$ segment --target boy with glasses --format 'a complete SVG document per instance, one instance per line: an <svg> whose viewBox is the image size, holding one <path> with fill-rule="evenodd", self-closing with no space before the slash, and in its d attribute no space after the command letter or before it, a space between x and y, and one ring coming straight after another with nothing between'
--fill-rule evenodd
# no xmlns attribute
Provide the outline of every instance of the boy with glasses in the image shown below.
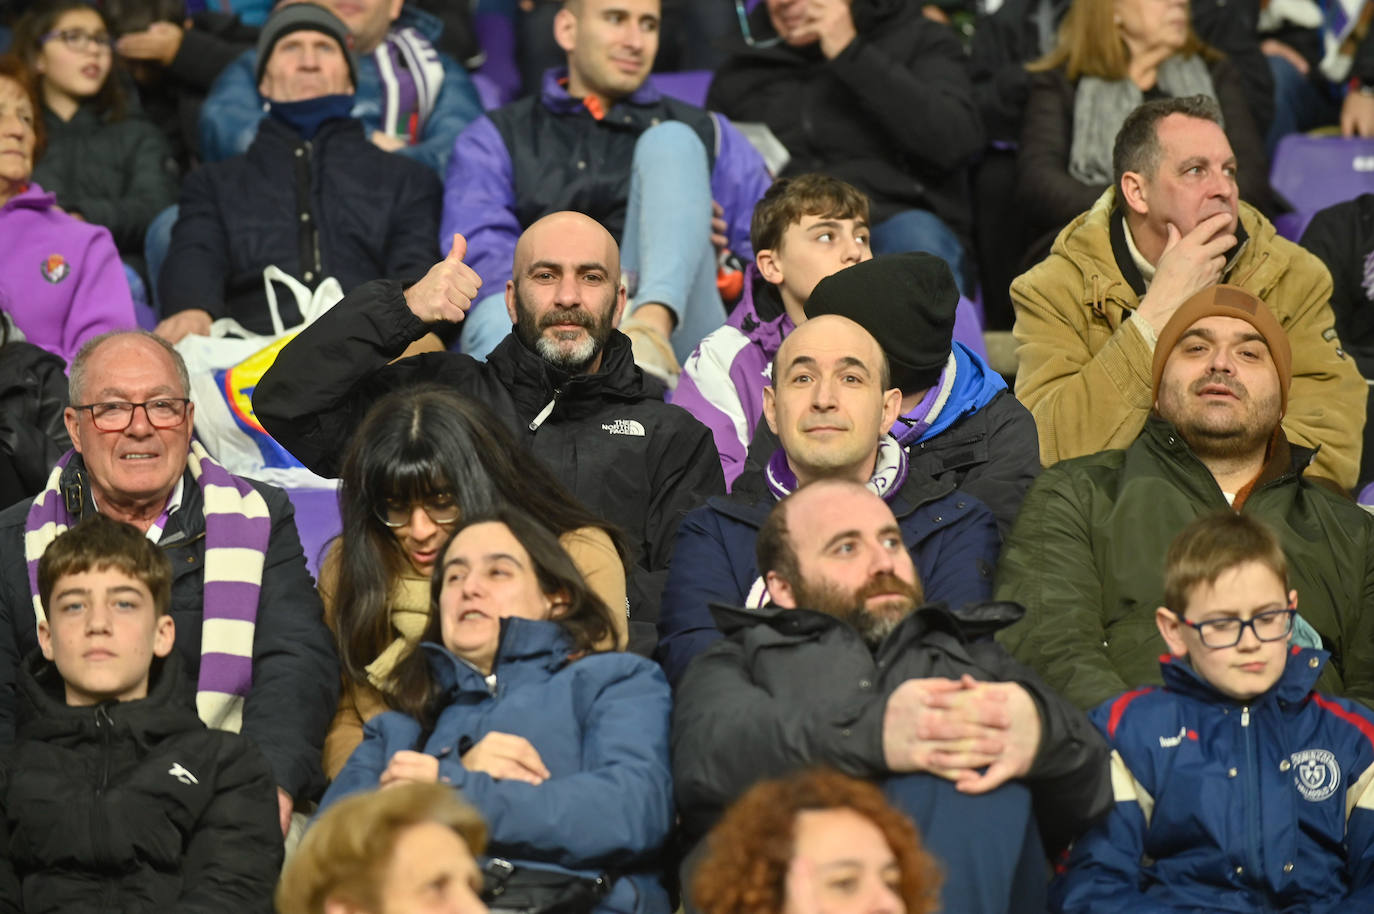
<svg viewBox="0 0 1374 914"><path fill-rule="evenodd" d="M1053 910L1065 912L1124 911L1299 911L1370 910L1374 897L1374 715L1361 705L1312 691L1329 653L1290 645L1298 593L1287 588L1288 565L1275 534L1246 514L1228 513L1195 519L1171 544L1165 565L1165 606L1156 610L1156 624L1171 652L1161 659L1165 686L1136 689L1098 707L1091 715L1111 746L1115 809L1073 847L1066 871L1053 888Z"/></svg>

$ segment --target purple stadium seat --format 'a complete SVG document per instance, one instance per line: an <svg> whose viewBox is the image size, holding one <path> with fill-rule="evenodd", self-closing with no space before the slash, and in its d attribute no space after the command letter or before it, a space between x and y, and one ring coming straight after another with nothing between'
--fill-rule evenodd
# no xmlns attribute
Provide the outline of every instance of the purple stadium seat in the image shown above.
<svg viewBox="0 0 1374 914"><path fill-rule="evenodd" d="M1351 199L1365 192L1374 192L1374 138L1352 138L1293 134L1282 138L1276 151L1270 177L1272 187L1294 207L1294 213L1281 215L1275 223L1281 234L1293 240L1297 239L1314 213L1331 205Z"/></svg>
<svg viewBox="0 0 1374 914"><path fill-rule="evenodd" d="M978 309L974 302L961 296L957 305L953 335L953 339L963 344L987 361L988 354L983 334L983 328Z"/></svg>
<svg viewBox="0 0 1374 914"><path fill-rule="evenodd" d="M133 304L135 315L139 328L150 331L155 330L159 322L158 316L156 312L151 306L146 303L135 300Z"/></svg>
<svg viewBox="0 0 1374 914"><path fill-rule="evenodd" d="M711 82L712 74L711 70L693 70L669 73L654 73L652 77L656 86L663 94L700 107L704 107L707 93Z"/></svg>
<svg viewBox="0 0 1374 914"><path fill-rule="evenodd" d="M510 16L502 13L478 11L474 17L474 27L479 43L486 55L484 62L474 73L474 83L485 109L491 110L515 99L520 94L521 78L516 65L515 28Z"/></svg>
<svg viewBox="0 0 1374 914"><path fill-rule="evenodd" d="M336 491L321 489L292 488L286 490L295 510L295 518L309 571L318 580L319 564L330 541L341 532L341 523Z"/></svg>

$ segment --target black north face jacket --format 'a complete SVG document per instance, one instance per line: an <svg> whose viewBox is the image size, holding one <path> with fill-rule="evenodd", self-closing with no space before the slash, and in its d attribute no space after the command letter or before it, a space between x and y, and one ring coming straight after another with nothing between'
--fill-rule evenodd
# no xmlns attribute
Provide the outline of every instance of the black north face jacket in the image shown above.
<svg viewBox="0 0 1374 914"><path fill-rule="evenodd" d="M408 311L400 282L376 281L359 287L287 345L258 385L253 396L255 415L278 441L315 473L337 477L347 442L373 402L391 390L428 382L449 386L491 408L517 437L587 507L621 529L637 552L634 568L627 567L632 649L650 652L656 639L654 626L678 525L686 512L725 488L719 460L710 431L686 411L663 402L663 386L634 365L629 338L612 332L598 373L573 375L555 368L510 335L483 361L452 352L428 353L388 364L430 328Z"/></svg>
<svg viewBox="0 0 1374 914"><path fill-rule="evenodd" d="M56 666L34 651L22 665L19 741L0 767L0 913L51 914L186 912L268 914L283 855L275 781L265 758L247 737L206 728L196 714L193 683L185 675L177 653L154 665L149 694L144 699L82 707L67 706Z"/></svg>

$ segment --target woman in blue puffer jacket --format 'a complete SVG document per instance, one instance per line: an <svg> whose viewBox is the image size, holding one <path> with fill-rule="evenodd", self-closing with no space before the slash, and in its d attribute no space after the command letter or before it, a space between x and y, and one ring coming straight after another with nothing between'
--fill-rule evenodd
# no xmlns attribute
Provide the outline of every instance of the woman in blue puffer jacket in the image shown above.
<svg viewBox="0 0 1374 914"><path fill-rule="evenodd" d="M405 780L449 782L483 813L490 827L488 883L505 882L505 892L491 900L497 909L541 901L559 910L635 914L667 914L671 907L654 867L674 819L668 748L671 691L657 665L639 656L597 649L612 640L611 612L586 586L556 537L525 515L509 508L460 521L430 580L433 608L422 646L397 667L393 710L368 721L362 742L325 795L321 810L344 795Z"/></svg>

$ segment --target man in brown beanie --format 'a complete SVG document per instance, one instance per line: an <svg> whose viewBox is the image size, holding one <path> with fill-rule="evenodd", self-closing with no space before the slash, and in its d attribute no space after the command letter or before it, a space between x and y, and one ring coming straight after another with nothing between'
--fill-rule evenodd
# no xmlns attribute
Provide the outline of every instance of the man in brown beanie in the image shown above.
<svg viewBox="0 0 1374 914"><path fill-rule="evenodd" d="M1159 349L1158 336L1179 305L1197 291L1221 282L1236 285L1263 299L1289 335L1293 351L1292 404L1283 417L1285 431L1294 443L1320 450L1313 471L1348 490L1356 486L1367 394L1355 363L1341 351L1330 303L1332 280L1319 259L1281 236L1262 214L1238 197L1235 159L1214 102L1202 96L1147 101L1128 116L1116 139L1113 157L1115 184L1059 234L1048 257L1012 282L1018 349L1017 397L1030 409L1037 423L1042 461L1047 465L1107 448L1125 448L1138 434L1152 406L1150 366Z"/></svg>
<svg viewBox="0 0 1374 914"><path fill-rule="evenodd" d="M1161 682L1157 657L1166 650L1154 624L1154 609L1163 604L1163 563L1168 544L1192 519L1215 511L1243 511L1267 522L1282 542L1291 570L1289 585L1302 593L1302 624L1294 636L1333 654L1316 688L1374 705L1374 518L1322 480L1305 475L1316 456L1314 450L1290 441L1281 423L1287 411L1293 359L1288 336L1262 300L1233 285L1207 286L1182 302L1160 332L1152 363L1152 411L1137 439L1125 448L1062 461L1044 472L1031 488L998 566L997 597L1022 602L1028 609L1022 621L998 635L1003 645L1084 710L1133 687Z"/></svg>

